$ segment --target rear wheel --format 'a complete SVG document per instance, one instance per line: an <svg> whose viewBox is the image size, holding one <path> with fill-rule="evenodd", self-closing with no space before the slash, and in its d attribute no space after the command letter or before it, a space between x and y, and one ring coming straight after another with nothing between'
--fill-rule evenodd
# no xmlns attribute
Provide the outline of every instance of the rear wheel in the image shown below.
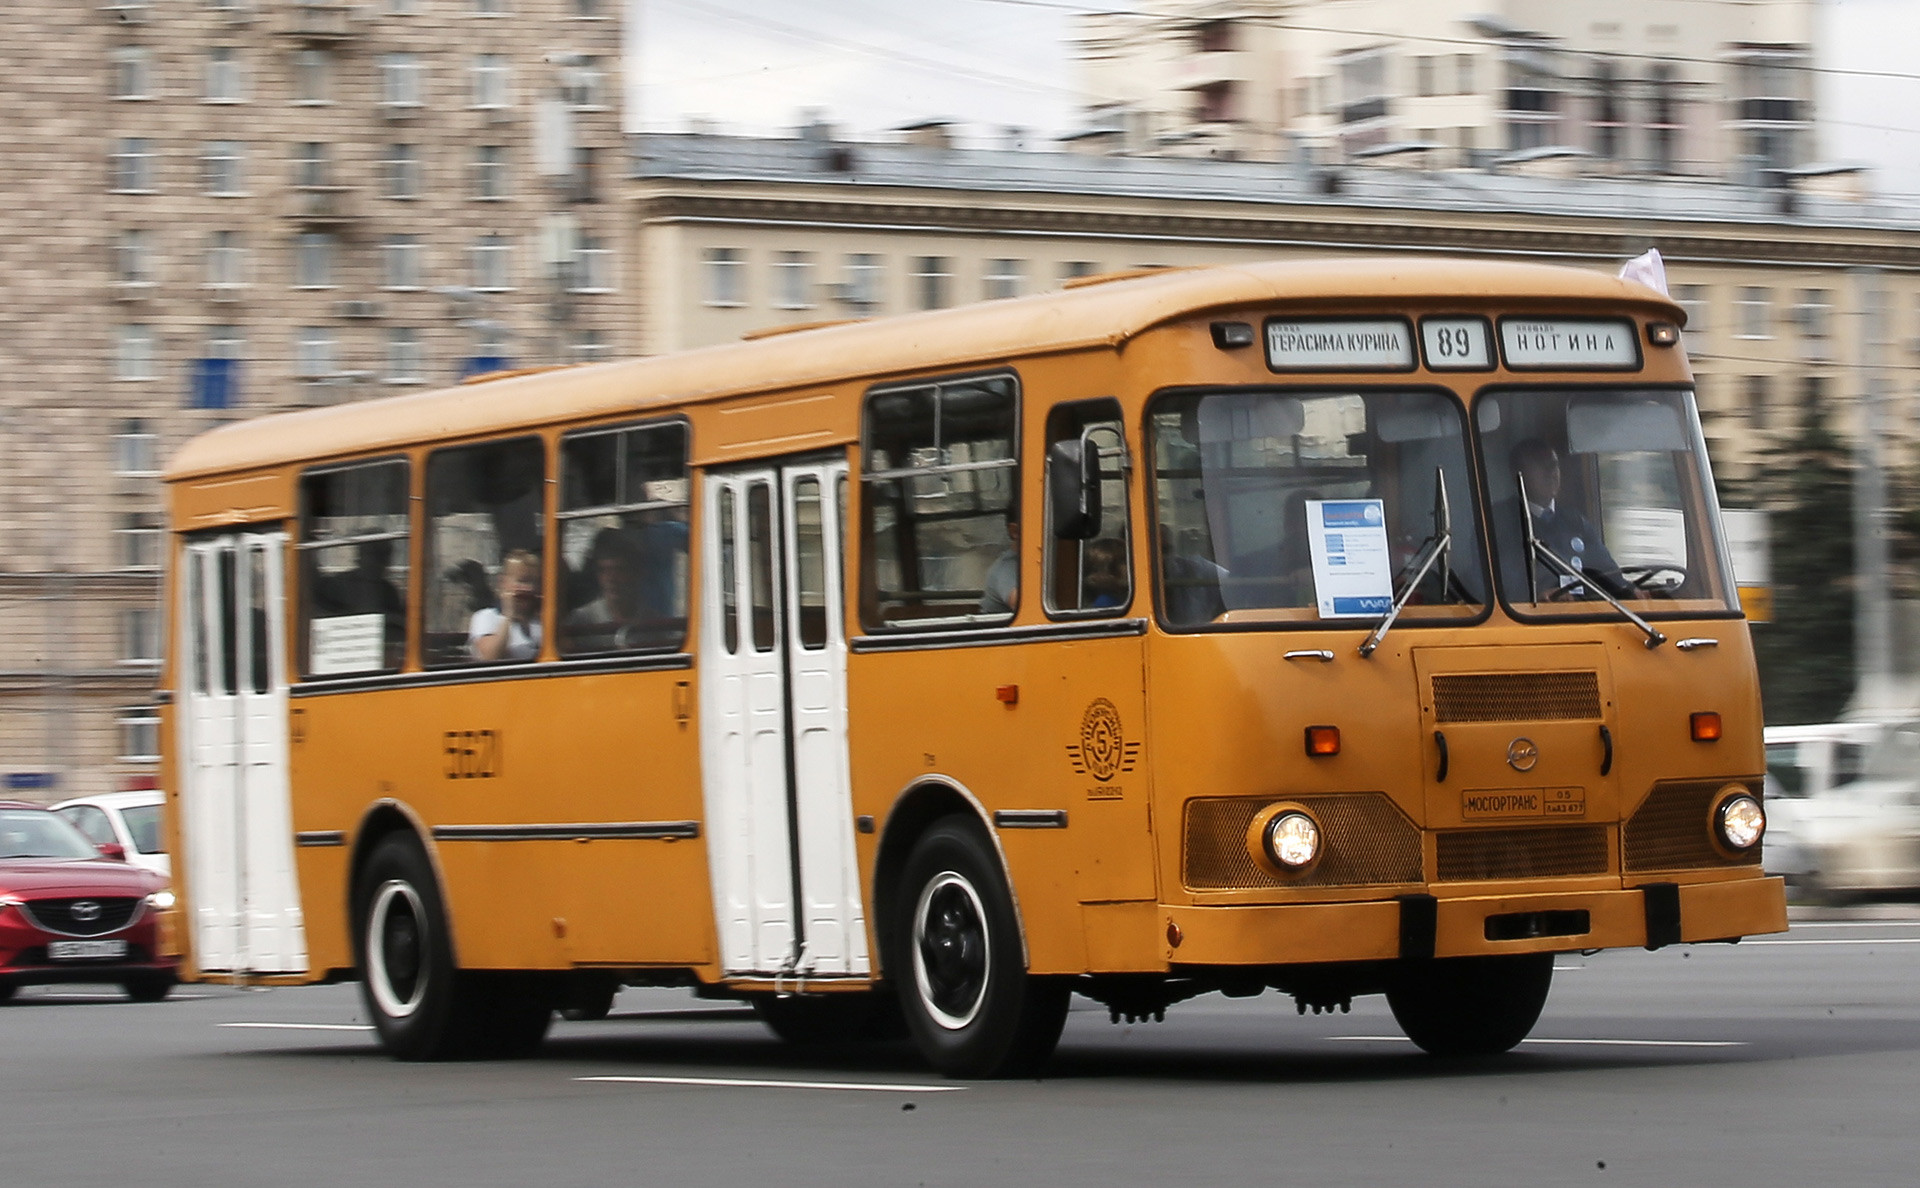
<svg viewBox="0 0 1920 1188"><path fill-rule="evenodd" d="M896 1041L907 1037L907 1029L895 996L886 990L861 993L837 993L813 996L755 995L750 1003L762 1022L785 1042L798 1045L823 1045Z"/></svg>
<svg viewBox="0 0 1920 1188"><path fill-rule="evenodd" d="M0 982L0 1003L4 1003L10 1001L15 995L18 988L16 984L12 983Z"/></svg>
<svg viewBox="0 0 1920 1188"><path fill-rule="evenodd" d="M130 999L136 1002L149 1003L162 1001L169 995L176 984L177 978L172 972L136 975L128 978L121 984Z"/></svg>
<svg viewBox="0 0 1920 1188"><path fill-rule="evenodd" d="M1387 997L1394 1017L1408 1037L1426 1052L1438 1056L1484 1056L1507 1052L1525 1038L1539 1018L1550 989L1553 955L1543 953L1495 956L1446 958L1404 963L1388 985Z"/></svg>
<svg viewBox="0 0 1920 1188"><path fill-rule="evenodd" d="M554 999L549 986L539 975L458 970L454 963L444 907L432 868L418 844L411 837L395 836L378 843L356 883L356 939L362 971L362 999L385 1048L398 1059L420 1061L521 1056L536 1050L550 1025Z"/></svg>
<svg viewBox="0 0 1920 1188"><path fill-rule="evenodd" d="M948 1076L989 1078L1028 1075L1042 1066L1053 1052L1065 1021L1071 991L1064 980L1033 977L1026 972L1017 918L995 856L976 824L962 817L950 817L935 824L916 843L905 864L893 918L890 971L909 1033L930 1063Z"/></svg>

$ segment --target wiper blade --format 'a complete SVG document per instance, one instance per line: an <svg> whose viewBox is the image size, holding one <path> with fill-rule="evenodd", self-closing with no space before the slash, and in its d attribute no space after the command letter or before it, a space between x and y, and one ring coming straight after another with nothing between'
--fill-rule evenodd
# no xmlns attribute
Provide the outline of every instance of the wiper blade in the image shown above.
<svg viewBox="0 0 1920 1188"><path fill-rule="evenodd" d="M1593 589L1609 604L1646 635L1646 646L1650 651L1665 642L1667 638L1643 618L1624 605L1601 583L1560 557L1538 539L1533 520L1532 505L1528 498L1524 476L1516 473L1520 507L1529 557L1526 564L1530 600L1536 604L1540 601L1537 576L1533 562L1536 557L1553 569L1585 587Z"/></svg>
<svg viewBox="0 0 1920 1188"><path fill-rule="evenodd" d="M1413 576L1400 591L1387 613L1358 649L1361 657L1370 657L1380 644L1415 591L1436 565L1440 566L1442 596L1451 582L1450 564L1451 530L1450 509L1444 483L1444 472L1436 468L1435 528L1409 567L1414 569Z"/></svg>

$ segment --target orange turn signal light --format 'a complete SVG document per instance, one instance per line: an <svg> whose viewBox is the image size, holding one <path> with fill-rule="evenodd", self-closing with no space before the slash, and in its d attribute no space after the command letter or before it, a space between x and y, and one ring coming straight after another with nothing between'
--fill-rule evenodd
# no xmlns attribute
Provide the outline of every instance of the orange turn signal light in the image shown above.
<svg viewBox="0 0 1920 1188"><path fill-rule="evenodd" d="M1341 748L1340 732L1338 726L1324 725L1313 725L1305 728L1305 748L1307 755L1316 757L1339 755Z"/></svg>
<svg viewBox="0 0 1920 1188"><path fill-rule="evenodd" d="M1722 723L1720 714L1716 712L1696 712L1690 716L1690 729L1692 740L1700 742L1717 742L1722 736Z"/></svg>

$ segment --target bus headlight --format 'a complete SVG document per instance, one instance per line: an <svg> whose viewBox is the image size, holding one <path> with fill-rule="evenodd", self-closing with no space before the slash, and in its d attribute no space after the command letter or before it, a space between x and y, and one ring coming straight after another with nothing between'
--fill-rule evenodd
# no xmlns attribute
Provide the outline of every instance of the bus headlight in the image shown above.
<svg viewBox="0 0 1920 1188"><path fill-rule="evenodd" d="M1320 826L1309 812L1298 804L1280 803L1268 806L1255 816L1247 835L1247 846L1259 864L1281 877L1297 876L1311 868L1321 855L1323 836Z"/></svg>
<svg viewBox="0 0 1920 1188"><path fill-rule="evenodd" d="M1715 811L1714 824L1720 843L1730 850L1743 853L1758 844L1765 831L1765 813L1759 801L1746 791L1742 790L1723 799Z"/></svg>

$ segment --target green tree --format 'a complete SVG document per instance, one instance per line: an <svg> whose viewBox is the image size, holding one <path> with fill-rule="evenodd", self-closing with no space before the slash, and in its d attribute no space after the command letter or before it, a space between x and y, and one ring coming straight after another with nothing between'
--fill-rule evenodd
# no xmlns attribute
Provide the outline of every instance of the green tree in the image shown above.
<svg viewBox="0 0 1920 1188"><path fill-rule="evenodd" d="M1762 454L1757 476L1727 492L1730 504L1769 509L1772 592L1772 621L1753 627L1767 724L1826 722L1840 717L1854 689L1854 549L1852 521L1853 468L1850 448L1828 425L1825 401L1806 400L1797 430Z"/></svg>

